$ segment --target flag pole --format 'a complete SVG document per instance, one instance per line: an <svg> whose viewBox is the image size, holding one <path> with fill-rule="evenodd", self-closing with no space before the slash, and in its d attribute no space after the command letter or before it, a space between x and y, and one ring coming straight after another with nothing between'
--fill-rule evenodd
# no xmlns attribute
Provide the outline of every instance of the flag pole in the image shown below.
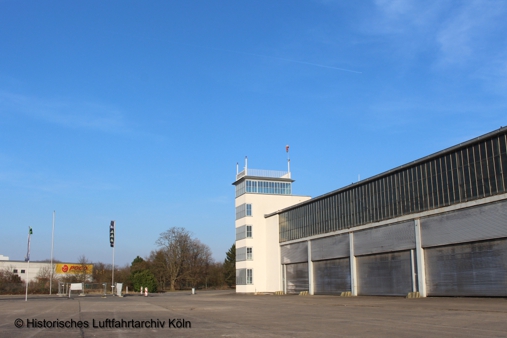
<svg viewBox="0 0 507 338"><path fill-rule="evenodd" d="M27 301L28 288L29 280L29 265L30 261L28 259L27 270L26 277L26 281L25 285L26 283L25 297L25 301Z"/></svg>
<svg viewBox="0 0 507 338"><path fill-rule="evenodd" d="M27 251L27 255L25 259L28 263L27 266L26 276L25 283L26 287L25 292L25 301L27 301L28 290L29 278L29 272L30 254L30 241L32 232L32 228L30 227L29 226L28 238Z"/></svg>
<svg viewBox="0 0 507 338"><path fill-rule="evenodd" d="M53 270L53 257L54 241L54 237L55 219L55 211L53 211L53 218L52 229L52 233L51 252L51 261L50 280L50 291L49 293L51 296L52 292L52 288Z"/></svg>
<svg viewBox="0 0 507 338"><path fill-rule="evenodd" d="M290 158L289 149L289 145L286 145L285 149L286 149L287 156L288 162L287 161L288 165L288 169L289 177L290 179Z"/></svg>

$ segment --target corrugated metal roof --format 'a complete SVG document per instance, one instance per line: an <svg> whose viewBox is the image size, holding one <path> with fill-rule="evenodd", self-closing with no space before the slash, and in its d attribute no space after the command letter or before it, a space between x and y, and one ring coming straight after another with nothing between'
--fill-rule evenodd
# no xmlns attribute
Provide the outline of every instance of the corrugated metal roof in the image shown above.
<svg viewBox="0 0 507 338"><path fill-rule="evenodd" d="M481 141L498 136L498 135L507 134L507 127L501 127L496 130L451 147L445 149L424 157L394 168L384 172L363 180L335 190L308 200L266 215L264 217L268 217L303 206L328 197L371 182L394 173L431 160L456 151L458 150L480 142Z"/></svg>

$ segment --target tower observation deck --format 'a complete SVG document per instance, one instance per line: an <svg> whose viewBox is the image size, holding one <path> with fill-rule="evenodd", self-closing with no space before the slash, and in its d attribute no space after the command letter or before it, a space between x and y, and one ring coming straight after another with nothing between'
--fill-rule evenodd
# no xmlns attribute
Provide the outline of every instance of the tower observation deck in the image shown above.
<svg viewBox="0 0 507 338"><path fill-rule="evenodd" d="M288 171L282 171L272 170L252 169L248 168L248 161L245 157L245 166L243 171L239 172L238 164L237 166L236 181L232 184L236 186L236 198L246 193L285 195L292 195L292 183L295 181L291 179L290 164L290 159L288 163Z"/></svg>

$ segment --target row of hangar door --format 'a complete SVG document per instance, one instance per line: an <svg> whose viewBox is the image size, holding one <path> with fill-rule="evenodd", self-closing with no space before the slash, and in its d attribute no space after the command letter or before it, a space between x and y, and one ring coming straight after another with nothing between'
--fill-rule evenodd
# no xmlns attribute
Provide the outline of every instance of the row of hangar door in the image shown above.
<svg viewBox="0 0 507 338"><path fill-rule="evenodd" d="M428 248L424 250L425 260L426 290L428 296L507 296L507 239L499 239L473 242ZM401 296L413 291L418 291L416 258L414 250L401 251L360 256L356 256L356 267L357 291L358 295L386 295ZM351 291L350 264L350 258L344 258L313 261L313 284L314 294L339 294L345 291ZM286 293L296 293L309 290L309 269L308 262L284 264L284 280Z"/></svg>

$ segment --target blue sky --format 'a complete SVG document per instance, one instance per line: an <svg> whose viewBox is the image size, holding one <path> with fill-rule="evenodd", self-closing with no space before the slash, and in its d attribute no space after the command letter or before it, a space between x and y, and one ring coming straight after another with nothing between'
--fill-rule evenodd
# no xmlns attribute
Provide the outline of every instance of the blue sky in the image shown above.
<svg viewBox="0 0 507 338"><path fill-rule="evenodd" d="M116 264L128 264L138 255L148 257L160 233L174 226L184 227L210 247L216 260L223 260L234 239L234 182L237 161L241 167L246 154L251 168L281 170L286 168L285 144L290 144L294 194L317 196L381 172L507 125L507 2L499 1L92 1L0 1L0 253L21 261L26 253L27 227L33 226L32 260L50 258L52 214L56 209L55 258L74 262L82 254L92 261L111 262L112 251L108 244L108 221L117 220Z"/></svg>

